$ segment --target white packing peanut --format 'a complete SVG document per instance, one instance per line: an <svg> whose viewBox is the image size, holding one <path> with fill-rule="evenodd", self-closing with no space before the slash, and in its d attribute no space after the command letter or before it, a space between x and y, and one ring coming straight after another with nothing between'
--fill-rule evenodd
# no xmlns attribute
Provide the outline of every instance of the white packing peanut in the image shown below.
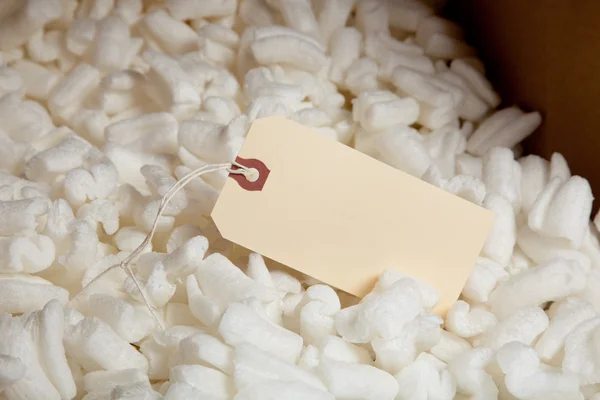
<svg viewBox="0 0 600 400"><path fill-rule="evenodd" d="M328 44L333 33L340 28L344 27L357 0L324 0L322 9L318 16L318 20L319 36L323 44Z"/></svg>
<svg viewBox="0 0 600 400"><path fill-rule="evenodd" d="M572 248L566 240L562 239L542 236L531 230L526 224L519 229L517 241L518 246L524 254L536 263L540 264L556 258L575 261L582 267L584 271L588 271L591 267L591 261L589 257L580 251Z"/></svg>
<svg viewBox="0 0 600 400"><path fill-rule="evenodd" d="M379 73L382 78L388 80L392 80L395 68L400 66L411 69L426 74L433 74L435 71L433 63L429 58L423 55L409 53L407 52L393 52L387 51L378 58L380 69Z"/></svg>
<svg viewBox="0 0 600 400"><path fill-rule="evenodd" d="M187 197L188 205L194 208L194 213L185 213L186 210L189 211L189 206L184 212L185 216L191 218L194 214L209 215L213 208L218 198L219 192L210 184L198 177L194 179L187 185L185 190ZM175 170L175 175L179 180L194 170L185 166L178 166Z"/></svg>
<svg viewBox="0 0 600 400"><path fill-rule="evenodd" d="M410 323L423 309L423 297L417 282L410 278L402 278L380 293L375 292L358 305L343 309L336 316L336 328L341 337L352 343L366 343L379 336L385 339L392 339L402 332L406 324Z"/></svg>
<svg viewBox="0 0 600 400"><path fill-rule="evenodd" d="M114 298L110 295L100 294L94 294L90 296L86 314L91 317L97 317L107 324L124 340L129 343L137 342L144 338L154 329L156 324L152 317L143 311L139 310L124 300Z"/></svg>
<svg viewBox="0 0 600 400"><path fill-rule="evenodd" d="M148 362L144 356L120 337L106 324L100 320L92 317L84 319L72 327L67 327L65 334L65 346L67 350L67 354L78 361L86 370L93 371L102 369L111 370L134 368L144 371L148 371Z"/></svg>
<svg viewBox="0 0 600 400"><path fill-rule="evenodd" d="M507 147L511 148L523 140L537 129L541 123L541 116L539 112L524 113L516 108L512 107L497 112L482 124L469 140L469 151L475 154L479 155L483 154L493 147ZM491 119L501 113L502 119ZM483 125L488 121L488 125Z"/></svg>
<svg viewBox="0 0 600 400"><path fill-rule="evenodd" d="M0 312L5 313L12 313L16 314L32 312L40 309L51 300L56 299L60 304L64 305L68 300L69 292L63 288L55 285L48 281L39 277L26 274L0 274L0 292L3 296L0 300Z"/></svg>
<svg viewBox="0 0 600 400"><path fill-rule="evenodd" d="M233 346L237 346L243 343L249 343L285 361L296 363L302 349L303 342L302 337L294 333L272 323L264 319L250 308L240 303L232 303L225 312L219 326L219 333L227 343Z"/></svg>
<svg viewBox="0 0 600 400"><path fill-rule="evenodd" d="M576 261L557 258L537 267L526 270L502 283L491 293L488 303L492 310L501 320L523 308L540 305L548 301L553 301L573 295L583 290L585 283L585 271Z"/></svg>
<svg viewBox="0 0 600 400"><path fill-rule="evenodd" d="M13 317L9 314L5 314L0 317L0 336L3 340L0 343L0 354L18 359L25 367L24 375L15 382L4 388L2 395L8 400L28 398L35 399L47 399L56 400L61 399L61 395L51 381L44 371L38 350L38 346L42 343L36 343L33 338L29 329L34 324L30 323L26 327L26 323L31 321L35 316L31 314L27 321L20 317ZM19 376L7 376L8 379L15 379ZM18 370L14 373L21 373ZM60 335L61 333L55 332Z"/></svg>
<svg viewBox="0 0 600 400"><path fill-rule="evenodd" d="M324 357L335 360L351 363L368 364L372 364L373 361L367 349L345 341L341 338L334 335L330 335L319 342L319 347Z"/></svg>
<svg viewBox="0 0 600 400"><path fill-rule="evenodd" d="M289 27L299 32L301 32L313 37L318 37L319 33L319 29L317 21L314 14L310 0L279 0L278 5L285 24Z"/></svg>
<svg viewBox="0 0 600 400"><path fill-rule="evenodd" d="M258 26L267 26L274 25L279 18L279 16L275 10L267 4L266 0L241 0L239 8L239 16L242 22L249 26L246 31Z"/></svg>
<svg viewBox="0 0 600 400"><path fill-rule="evenodd" d="M340 311L341 307L339 299L336 293L331 287L320 284L309 286L305 293L305 299L306 303L302 308L300 312L300 333L306 344L317 344L328 336L336 333L335 324L335 315Z"/></svg>
<svg viewBox="0 0 600 400"><path fill-rule="evenodd" d="M495 220L490 233L487 238L482 250L482 255L489 258L504 267L509 263L512 252L517 239L516 220L515 214L510 203L501 195L488 193L484 201L483 206L495 214Z"/></svg>
<svg viewBox="0 0 600 400"><path fill-rule="evenodd" d="M376 62L368 58L361 58L352 63L347 72L346 79L344 83L347 88L355 95L358 96L362 91L372 89L379 89L378 73L379 68Z"/></svg>
<svg viewBox="0 0 600 400"><path fill-rule="evenodd" d="M141 386L150 387L150 382L146 373L138 369L122 369L124 370L110 371L106 371L102 370L89 372L83 376L85 389L88 393L101 394L109 393L114 389L119 386L135 384Z"/></svg>
<svg viewBox="0 0 600 400"><path fill-rule="evenodd" d="M75 396L76 392L75 384L65 356L65 348L63 347L64 319L63 306L57 300L52 300L47 303L43 309L27 316L25 323L26 328L29 330L33 340L38 345L40 350L38 355L41 365L49 379L60 394L62 398L71 398Z"/></svg>
<svg viewBox="0 0 600 400"><path fill-rule="evenodd" d="M142 341L139 347L142 353L148 361L149 365L148 375L151 380L160 380L164 381L169 379L169 370L171 365L175 365L174 361L177 361L178 356L176 352L180 342L186 338L197 333L204 332L202 328L187 326L175 326L161 331L156 331Z"/></svg>
<svg viewBox="0 0 600 400"><path fill-rule="evenodd" d="M481 307L472 307L466 302L459 300L451 307L446 316L446 321L445 326L448 331L454 333L460 337L469 338L483 333L495 327L497 323L497 319L492 313Z"/></svg>
<svg viewBox="0 0 600 400"><path fill-rule="evenodd" d="M424 399L433 398L441 400L453 400L456 393L456 382L452 376L445 367L445 364L433 356L423 353L415 362L395 375L399 385L399 393L396 398L401 400L416 399Z"/></svg>
<svg viewBox="0 0 600 400"><path fill-rule="evenodd" d="M124 283L124 290L135 300L142 304L146 301L142 298L138 284L142 289L147 300L153 308L160 308L165 306L174 295L176 290L176 285L168 280L164 265L160 261L155 258L161 254L153 253L148 253L141 256L138 262L138 270L135 275L137 284L130 275ZM139 265L143 263L147 263L142 267Z"/></svg>
<svg viewBox="0 0 600 400"><path fill-rule="evenodd" d="M83 166L69 171L65 176L63 183L63 188L65 196L69 203L75 206L79 206L88 200L105 199L111 195L117 187L119 178L117 170L114 164L102 153L93 147L89 152Z"/></svg>
<svg viewBox="0 0 600 400"><path fill-rule="evenodd" d="M493 359L496 352L492 349L484 347L467 350L449 362L448 369L456 380L457 388L457 393L465 395L465 398L494 399L498 397L498 389L492 377L485 369Z"/></svg>
<svg viewBox="0 0 600 400"><path fill-rule="evenodd" d="M69 277L75 279L83 274L86 267L96 262L100 255L99 250L99 242L98 235L95 228L88 222L75 219L68 225L70 243L68 250L58 257L57 261L69 270Z"/></svg>
<svg viewBox="0 0 600 400"><path fill-rule="evenodd" d="M482 122L469 139L467 149L471 154L482 156L490 149L493 147L502 146L502 144L494 144L493 140L497 132L499 132L502 128L511 124L524 114L517 106L511 106L495 112L484 120Z"/></svg>
<svg viewBox="0 0 600 400"><path fill-rule="evenodd" d="M18 93L15 92L4 95L0 100L0 128L14 140L20 142L31 142L45 135L55 128L55 127L45 107L34 101L26 100L22 102Z"/></svg>
<svg viewBox="0 0 600 400"><path fill-rule="evenodd" d="M540 307L533 307L521 309L500 321L496 328L474 339L473 344L478 347L483 346L498 349L504 345L513 341L519 341L530 346L538 336L547 329L549 322L548 316Z"/></svg>
<svg viewBox="0 0 600 400"><path fill-rule="evenodd" d="M506 387L510 393L518 398L547 398L551 397L562 398L581 398L581 394L579 390L579 383L577 377L569 374L562 374L561 372L547 371L541 368L540 360L534 349L528 346L518 342L512 342L502 347L497 354L497 361L502 371L506 374L505 379L505 383Z"/></svg>
<svg viewBox="0 0 600 400"><path fill-rule="evenodd" d="M586 301L575 298L568 298L562 302L554 303L550 310L554 313L551 317L549 326L536 343L535 348L541 359L546 362L551 362L559 353L564 346L566 337L582 323L596 316L596 312L591 304Z"/></svg>
<svg viewBox="0 0 600 400"><path fill-rule="evenodd" d="M447 70L436 75L444 80L444 81L461 88L466 93L462 104L459 104L458 110L460 117L465 119L468 121L478 121L485 117L490 108L490 106L471 89L467 83L468 82L459 75L451 70Z"/></svg>
<svg viewBox="0 0 600 400"><path fill-rule="evenodd" d="M580 246L585 236L591 212L593 196L589 182L585 179L578 176L574 176L565 181L557 177L552 179L539 195L532 207L527 220L529 228L543 236L566 239L576 248Z"/></svg>
<svg viewBox="0 0 600 400"><path fill-rule="evenodd" d="M365 35L377 32L389 33L389 19L388 2L384 2L377 0L358 0L356 7L356 26Z"/></svg>
<svg viewBox="0 0 600 400"><path fill-rule="evenodd" d="M25 373L25 366L19 358L7 355L1 354L0 357L0 393L7 387L9 387L19 380L24 377Z"/></svg>
<svg viewBox="0 0 600 400"><path fill-rule="evenodd" d="M94 44L94 40L96 36L96 21L89 19L77 19L71 24L69 26L65 35L66 48L73 54L81 56L85 54Z"/></svg>
<svg viewBox="0 0 600 400"><path fill-rule="evenodd" d="M106 127L110 124L110 121L104 110L83 108L79 110L77 114L69 121L75 131L79 132L84 139L88 140L93 144L99 146L105 142L104 131Z"/></svg>
<svg viewBox="0 0 600 400"><path fill-rule="evenodd" d="M430 349L431 354L443 361L448 363L456 357L468 350L472 348L471 344L467 341L445 330L441 330L440 341Z"/></svg>
<svg viewBox="0 0 600 400"><path fill-rule="evenodd" d="M61 0L27 0L18 8L14 12L2 17L0 21L0 51L6 51L20 46L27 41L27 39L37 31L41 29L49 22L61 16L62 10Z"/></svg>
<svg viewBox="0 0 600 400"><path fill-rule="evenodd" d="M100 225L105 234L111 235L115 234L119 228L119 219L118 210L112 202L102 199L97 199L89 203L83 204L78 210L76 216L78 220L87 221L95 231L100 232Z"/></svg>
<svg viewBox="0 0 600 400"><path fill-rule="evenodd" d="M494 261L486 258L478 258L470 275L463 289L462 294L464 297L472 301L480 303L487 303L489 298L490 293L494 290L498 282L508 278L509 276L502 266Z"/></svg>
<svg viewBox="0 0 600 400"><path fill-rule="evenodd" d="M435 130L439 129L445 126L451 126L457 122L458 122L458 115L455 108L451 106L432 107L427 104L421 104L419 117L417 122L428 129Z"/></svg>
<svg viewBox="0 0 600 400"><path fill-rule="evenodd" d="M365 52L368 57L381 63L388 54L412 56L413 57L422 56L424 53L423 49L414 43L409 43L401 41L390 35L383 32L376 32L365 36Z"/></svg>
<svg viewBox="0 0 600 400"><path fill-rule="evenodd" d="M210 298L218 302L224 310L227 306L227 304L251 298L256 298L263 302L276 301L279 297L275 289L270 287L265 286L254 281L246 275L228 259L220 254L214 253L202 261L195 273L203 293Z"/></svg>
<svg viewBox="0 0 600 400"><path fill-rule="evenodd" d="M179 283L176 289L176 292L172 299L173 300L166 305L164 311L164 325L166 329L176 326L184 325L185 326L190 326L197 325L199 321L194 317L189 308L189 305L178 301L186 301L185 297L188 293L181 293L186 290L183 284ZM144 305L140 305L146 311L149 309Z"/></svg>
<svg viewBox="0 0 600 400"><path fill-rule="evenodd" d="M232 379L221 372L214 369L198 365L182 365L171 368L170 373L170 382L175 384L180 383L186 383L198 389L200 398L220 399L224 400L232 398L234 391Z"/></svg>
<svg viewBox="0 0 600 400"><path fill-rule="evenodd" d="M61 74L55 70L27 60L20 60L11 65L19 74L23 80L25 89L25 95L39 101L46 101L50 92L61 78Z"/></svg>
<svg viewBox="0 0 600 400"><path fill-rule="evenodd" d="M380 275L376 284L371 293L378 294L390 288L398 281L405 278L410 278L410 276L401 272L394 270L386 270ZM440 299L440 295L436 289L425 282L420 280L415 280L422 297L424 310L429 311L437 304Z"/></svg>
<svg viewBox="0 0 600 400"><path fill-rule="evenodd" d="M278 380L302 383L316 390L326 390L326 386L318 377L298 366L290 362L285 361L248 343L243 343L235 347L234 369L233 374L234 383L237 389L241 390L248 386L259 383L267 383L273 380Z"/></svg>
<svg viewBox="0 0 600 400"><path fill-rule="evenodd" d="M400 29L404 31L412 32L416 32L422 21L434 13L433 7L429 4L425 2L410 0L411 1L394 2L390 2L389 7L389 21L391 27Z"/></svg>
<svg viewBox="0 0 600 400"><path fill-rule="evenodd" d="M560 153L553 153L551 157L550 164L550 179L557 177L561 178L565 181L571 177L571 172L567 162L563 155Z"/></svg>
<svg viewBox="0 0 600 400"><path fill-rule="evenodd" d="M117 0L114 9L114 13L120 17L124 21L129 25L131 25L138 21L139 17L143 7L143 3L142 0Z"/></svg>
<svg viewBox="0 0 600 400"><path fill-rule="evenodd" d="M515 213L519 213L521 206L521 165L514 159L514 155L510 149L497 147L489 150L483 158L482 180L485 184L488 193L502 196L511 203Z"/></svg>
<svg viewBox="0 0 600 400"><path fill-rule="evenodd" d="M0 97L12 93L16 94L17 99L21 100L23 93L24 95L25 83L23 78L20 74L15 68L6 66L0 65Z"/></svg>
<svg viewBox="0 0 600 400"><path fill-rule="evenodd" d="M236 117L240 116L241 112L238 105L232 99L214 96L209 96L204 98L204 101L202 107L209 115L209 119L213 122L225 125L230 123Z"/></svg>
<svg viewBox="0 0 600 400"><path fill-rule="evenodd" d="M468 62L461 59L457 59L451 62L451 70L464 79L472 90L486 102L491 107L496 108L500 103L500 98L494 90L489 82L482 73L468 63Z"/></svg>
<svg viewBox="0 0 600 400"><path fill-rule="evenodd" d="M350 363L326 359L322 359L319 365L319 371L329 390L336 398L342 398L350 400L357 400L361 399L370 400L391 400L395 399L399 389L398 383L394 377L386 372L369 365Z"/></svg>
<svg viewBox="0 0 600 400"><path fill-rule="evenodd" d="M415 42L424 48L425 48L430 38L436 34L442 34L457 39L462 39L464 35L461 27L455 23L446 19L436 16L429 16L421 21L418 26L415 37Z"/></svg>
<svg viewBox="0 0 600 400"><path fill-rule="evenodd" d="M374 142L375 148L378 152L382 161L394 167L410 174L419 178L433 163L421 137L415 129L405 125L398 125L375 137Z"/></svg>
<svg viewBox="0 0 600 400"><path fill-rule="evenodd" d="M286 34L286 32L278 32L275 34L269 34L254 41L250 46L251 51L256 61L261 65L270 65L279 64L292 66L313 73L318 72L326 63L326 56L323 48L305 36L297 34Z"/></svg>
<svg viewBox="0 0 600 400"><path fill-rule="evenodd" d="M38 153L28 161L25 167L25 174L27 178L31 180L52 183L57 177L66 173L74 168L80 167L85 161L89 151L92 146L72 133L54 146Z"/></svg>
<svg viewBox="0 0 600 400"><path fill-rule="evenodd" d="M600 360L595 350L595 346L600 330L600 317L597 316L578 325L576 329L567 336L565 341L564 356L562 364L562 368L564 372L574 374L579 377L581 384L596 384L600 383Z"/></svg>
<svg viewBox="0 0 600 400"><path fill-rule="evenodd" d="M92 60L94 65L99 69L105 72L117 71L128 67L143 45L143 41L138 38L131 38L129 28L119 17L113 16L109 16L99 22L95 41L95 45L92 51Z"/></svg>
<svg viewBox="0 0 600 400"><path fill-rule="evenodd" d="M393 70L391 80L394 85L403 92L414 97L418 100L435 107L451 106L453 101L452 96L449 92L436 86L429 81L427 74L422 73L400 65Z"/></svg>
<svg viewBox="0 0 600 400"><path fill-rule="evenodd" d="M224 343L219 339L211 335L204 333L197 333L182 340L179 344L178 349L182 364L187 365L195 364L202 365L206 365L217 369L232 377L234 370L234 351L232 347ZM236 367L239 368L239 364L235 363Z"/></svg>
<svg viewBox="0 0 600 400"><path fill-rule="evenodd" d="M375 365L393 374L400 372L403 368L411 364L421 352L428 351L440 341L441 337L441 330L440 326L444 320L438 316L431 314L422 313L409 322L399 334L391 339L379 338L374 339L371 344L376 356L376 360Z"/></svg>
<svg viewBox="0 0 600 400"><path fill-rule="evenodd" d="M235 158L244 140L244 137L232 134L231 130L226 129L225 126L205 121L193 120L186 120L179 125L178 134L178 139L180 146L184 147L191 152L197 157L206 162L226 162Z"/></svg>
<svg viewBox="0 0 600 400"><path fill-rule="evenodd" d="M332 60L329 69L328 78L337 84L343 83L346 78L346 74L352 63L360 58L362 43L362 34L355 28L347 27L349 28L341 28L334 32L329 45Z"/></svg>
<svg viewBox="0 0 600 400"><path fill-rule="evenodd" d="M519 162L521 166L522 174L521 190L522 204L522 209L525 213L529 213L538 196L549 182L550 172L550 164L540 156L530 155L520 159Z"/></svg>
<svg viewBox="0 0 600 400"><path fill-rule="evenodd" d="M49 63L55 61L60 57L63 46L62 43L64 39L63 37L63 33L59 31L53 30L45 32L41 29L29 39L26 46L27 52L32 60L41 63Z"/></svg>
<svg viewBox="0 0 600 400"><path fill-rule="evenodd" d="M237 48L239 43L240 38L237 32L236 32L230 28L217 23L209 23L204 25L197 30L198 35L205 38L210 39L233 50Z"/></svg>
<svg viewBox="0 0 600 400"><path fill-rule="evenodd" d="M403 124L410 125L417 120L419 113L419 105L417 101L412 98L400 98L391 92L387 91L365 90L360 96L353 100L353 115L354 121L359 122L364 129L370 132L384 131L395 125Z"/></svg>
<svg viewBox="0 0 600 400"><path fill-rule="evenodd" d="M5 201L0 201L0 235L12 235L31 234L35 233L36 229L40 228L40 219L38 218L47 214L49 206L49 202L48 198L39 196L21 200Z"/></svg>
<svg viewBox="0 0 600 400"><path fill-rule="evenodd" d="M178 122L172 114L164 112L158 113L150 113L137 117L125 119L107 126L105 130L105 135L106 139L112 142L132 148L130 149L154 153L175 153L179 147L177 139L178 126Z"/></svg>
<svg viewBox="0 0 600 400"><path fill-rule="evenodd" d="M31 273L36 273L44 270L52 265L55 257L55 246L53 241L47 236L37 234L27 237L20 237L16 236L10 237L0 237L0 272L7 273L16 273L20 272Z"/></svg>
<svg viewBox="0 0 600 400"><path fill-rule="evenodd" d="M156 41L165 52L172 54L181 54L192 51L197 50L200 37L192 28L183 21L178 20L169 15L164 9L158 9L150 13L146 14L141 25L144 33L146 32L152 39Z"/></svg>
<svg viewBox="0 0 600 400"><path fill-rule="evenodd" d="M80 63L63 78L53 89L50 93L48 101L48 108L53 116L62 120L67 121L77 113L86 97L97 87L100 81L100 71L88 64L84 63Z"/></svg>
<svg viewBox="0 0 600 400"><path fill-rule="evenodd" d="M120 183L129 183L138 190L144 193L150 193L145 179L139 170L145 165L156 165L166 170L171 168L169 160L164 154L153 154L145 152L135 151L127 147L109 141L103 148L104 153L110 160L117 169Z"/></svg>
<svg viewBox="0 0 600 400"><path fill-rule="evenodd" d="M200 106L201 99L191 78L182 68L176 60L169 56L155 51L148 50L143 53L142 57L145 62L149 64L150 69L146 75L147 77L146 90L150 98L159 106L164 110L172 112L176 114L185 113L191 110L195 110Z"/></svg>

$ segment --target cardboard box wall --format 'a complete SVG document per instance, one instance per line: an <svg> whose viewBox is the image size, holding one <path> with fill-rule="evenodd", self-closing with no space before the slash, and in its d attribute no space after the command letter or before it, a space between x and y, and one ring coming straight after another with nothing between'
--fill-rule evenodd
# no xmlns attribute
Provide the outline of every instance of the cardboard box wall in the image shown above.
<svg viewBox="0 0 600 400"><path fill-rule="evenodd" d="M548 159L554 151L561 152L566 158L573 173L587 178L591 184L596 197L600 196L600 62L600 0L448 0L443 11L447 17L458 22L466 29L469 43L475 46L486 66L487 74L504 101L504 105L516 104L527 110L539 110L544 118L543 126L525 142L525 152L538 154ZM597 210L600 198L594 202Z"/></svg>

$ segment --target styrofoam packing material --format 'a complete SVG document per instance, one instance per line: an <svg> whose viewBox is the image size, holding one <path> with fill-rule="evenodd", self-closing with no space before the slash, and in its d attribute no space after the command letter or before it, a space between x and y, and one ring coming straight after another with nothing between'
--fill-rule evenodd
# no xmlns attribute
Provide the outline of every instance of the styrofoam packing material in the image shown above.
<svg viewBox="0 0 600 400"><path fill-rule="evenodd" d="M53 130L55 127L46 109L37 102L28 100L21 101L19 93L14 92L4 95L0 100L0 128L13 140L20 142L27 142L33 141Z"/></svg>
<svg viewBox="0 0 600 400"><path fill-rule="evenodd" d="M337 84L343 83L346 77L347 71L354 61L360 58L362 43L362 34L356 28L341 28L334 32L330 42L331 62L329 73L328 75L329 79Z"/></svg>
<svg viewBox="0 0 600 400"><path fill-rule="evenodd" d="M583 290L585 283L585 270L575 260L564 260L559 258L552 260L511 277L497 286L490 296L488 304L491 308L492 312L502 319L507 317L520 309L537 305L574 295Z"/></svg>
<svg viewBox="0 0 600 400"><path fill-rule="evenodd" d="M587 180L572 175L564 157L556 152L549 162L535 156L521 158L518 143L540 126L540 114L511 107L495 111L500 101L456 24L435 16L430 4L415 0L387 3L376 0L275 1L215 0L201 4L190 0L169 0L162 4L120 0L27 2L0 16L0 26L11 28L0 40L0 160L1 240L0 311L24 316L0 316L0 389L4 398L84 398L211 399L388 398L392 399L511 398L595 398L600 360L592 349L598 334L600 247L595 224L589 224L592 196ZM443 320L430 313L439 296L425 285L393 271L384 273L369 296L349 307L331 287L269 268L260 255L251 253L245 273L225 257L237 256L207 219L228 173L197 178L173 199L159 223L157 236L134 264L135 275L166 331L159 332L134 283L122 269L111 270L68 307L68 298L113 264L118 264L143 240L154 219L160 199L176 180L197 167L235 158L254 118L281 114L496 213L494 227L458 301Z"/></svg>
<svg viewBox="0 0 600 400"><path fill-rule="evenodd" d="M522 343L517 342L513 342L504 346L497 354L497 359L501 369L506 375L506 386L510 393L519 398L558 396L562 398L580 398L579 387L579 383L576 376L557 372L547 372L540 369L540 359L534 349Z"/></svg>
<svg viewBox="0 0 600 400"><path fill-rule="evenodd" d="M38 0L27 0L21 7L17 7L14 12L3 17L0 24L0 38L0 51L4 51L18 47L27 41L30 36L44 27L45 24L59 17L62 13L62 4L61 0L42 1Z"/></svg>
<svg viewBox="0 0 600 400"><path fill-rule="evenodd" d="M446 368L446 364L435 357L427 353L422 353L415 362L395 375L399 385L399 393L397 398L404 399L421 399L434 398L442 400L447 400L454 399L456 392L456 382L452 376Z"/></svg>
<svg viewBox="0 0 600 400"><path fill-rule="evenodd" d="M565 181L557 177L552 179L539 195L532 207L528 217L528 227L544 236L566 239L576 248L580 246L585 236L592 207L593 197L588 181L578 176L574 176Z"/></svg>

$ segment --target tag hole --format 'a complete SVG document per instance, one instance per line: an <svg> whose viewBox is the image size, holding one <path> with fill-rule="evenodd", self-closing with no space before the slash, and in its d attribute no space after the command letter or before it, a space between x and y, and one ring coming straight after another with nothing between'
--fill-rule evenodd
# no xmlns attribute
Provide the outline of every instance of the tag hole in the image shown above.
<svg viewBox="0 0 600 400"><path fill-rule="evenodd" d="M259 171L255 168L249 168L244 175L249 182L256 182L259 178Z"/></svg>

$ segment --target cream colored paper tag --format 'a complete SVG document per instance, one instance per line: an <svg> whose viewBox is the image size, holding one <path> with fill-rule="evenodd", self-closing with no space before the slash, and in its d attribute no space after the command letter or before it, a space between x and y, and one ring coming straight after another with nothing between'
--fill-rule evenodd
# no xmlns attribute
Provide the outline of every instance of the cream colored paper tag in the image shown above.
<svg viewBox="0 0 600 400"><path fill-rule="evenodd" d="M437 289L442 297L435 311L443 315L457 299L492 226L493 214L486 210L361 153L283 117L269 117L254 121L239 154L242 159L256 159L264 163L270 172L261 190L248 190L229 177L211 214L223 237L240 245L349 293L362 297L371 290L381 272L387 269L394 269L429 283Z"/></svg>

